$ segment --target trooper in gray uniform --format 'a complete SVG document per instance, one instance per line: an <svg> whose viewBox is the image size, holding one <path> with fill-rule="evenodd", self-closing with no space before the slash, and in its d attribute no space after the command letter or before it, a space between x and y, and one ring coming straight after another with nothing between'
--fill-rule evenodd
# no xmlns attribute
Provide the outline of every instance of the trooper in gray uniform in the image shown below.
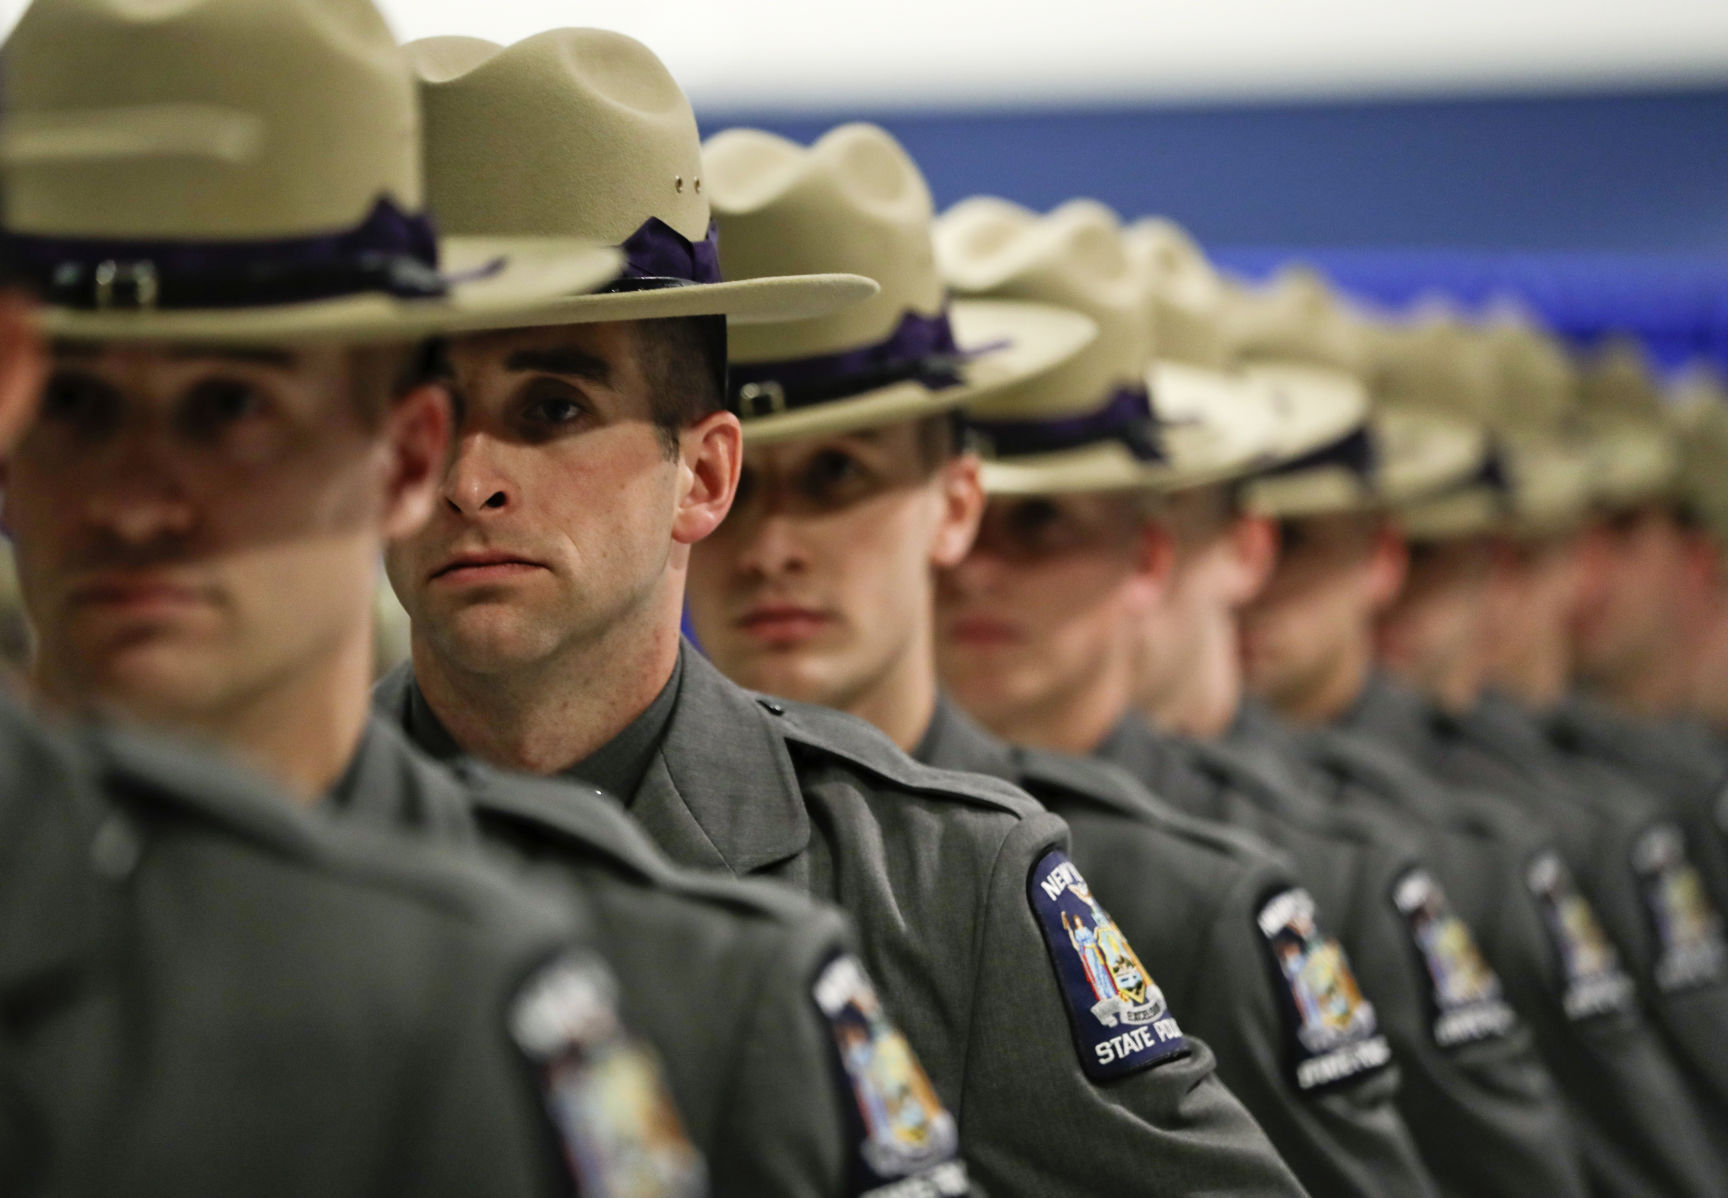
<svg viewBox="0 0 1728 1198"><path fill-rule="evenodd" d="M623 264L613 249L570 246L542 257L539 295L495 268L493 299L392 301L372 293L375 258L399 247L379 230L361 231L309 267L321 286L349 271L356 291L320 302L289 290L300 264L280 243L226 244L227 264L162 240L148 245L154 286L183 302L82 311L74 295L50 292L56 340L45 415L13 459L9 490L22 582L43 645L36 679L58 700L196 733L259 766L308 806L472 851L483 833L561 884L610 962L624 1003L658 1052L716 1193L850 1195L933 1171L964 1188L939 1106L903 1108L904 1124L866 1125L889 1083L915 1076L916 1064L902 1051L893 1074L859 1066L857 1044L901 1047L848 948L839 917L792 897L678 874L606 798L492 776L451 777L369 713L371 598L383 539L425 516L447 446L448 399L401 341L487 311L528 319L577 288L610 282ZM109 98L117 113L211 91L203 56L219 41L225 63L256 58L257 72L224 74L285 148L301 147L300 183L330 174L357 112L385 111L364 162L405 206L418 195L414 93L407 64L378 15L362 3L333 0L288 15L255 0L224 0L160 11L52 0L34 9L8 48L13 98L66 134L101 125L103 112L56 113L42 92L118 51L156 65ZM117 252L105 229L172 220L120 185L102 186L77 240L18 236L23 261L48 285ZM700 1157L667 1102L628 1166L681 1178ZM658 1069L617 1068L550 1100L620 1107L628 1129L631 1087L655 1094ZM267 154L204 192L213 213L281 163ZM19 220L49 207L38 193L60 177L46 169L17 183ZM443 286L427 261L403 258L387 279ZM213 296L243 264L258 282L212 310ZM347 101L321 109L298 82L314 73ZM331 345L321 319L362 345ZM292 195L324 200L327 190L302 186ZM181 153L162 172L195 169ZM293 228L294 210L263 215Z"/></svg>
<svg viewBox="0 0 1728 1198"><path fill-rule="evenodd" d="M757 274L775 244L767 234L789 208L826 233L807 244L809 270L874 263L883 292L866 306L798 327L795 344L779 328L738 328L731 338L734 395L781 388L787 412L757 411L741 403L746 447L740 503L692 555L690 625L714 662L743 685L869 717L921 762L999 777L1022 787L1069 824L1075 863L1147 968L1190 1045L1211 1048L1223 1078L1312 1193L1431 1194L1390 1098L1396 1077L1368 1006L1354 1000L1349 969L1284 864L1251 839L1171 812L1132 780L1088 760L1008 747L937 695L934 635L935 570L966 551L984 503L976 455L961 452L952 412L1073 366L1056 351L1085 320L1077 312L1033 301L944 299L930 251L932 211L922 176L897 142L875 125L837 127L807 148L755 130L728 130L704 147L704 177L718 214L723 266L733 279ZM958 330L959 346L1014 343L955 364L949 380L918 375L918 354L881 345L909 315ZM767 626L762 617L817 605L829 615L804 634ZM1329 1026L1302 1019L1288 976L1328 1008ZM770 175L789 179L775 201L759 206L753 195ZM785 355L819 347L831 355L827 367ZM1287 913L1266 933L1256 922L1268 910ZM905 199L889 209L871 199L887 191Z"/></svg>
<svg viewBox="0 0 1728 1198"><path fill-rule="evenodd" d="M678 315L786 316L850 276L772 277L716 282L705 177L692 118L663 119L683 101L659 64L633 42L591 32L564 32L502 50L465 44L423 46L434 210L457 233L534 229L617 241L644 227L657 248L659 284L570 304L562 327L459 336L450 345L451 376L465 416L434 521L390 550L388 571L412 620L413 666L386 684L406 700L410 731L422 744L448 743L490 761L605 786L677 862L776 881L838 903L855 920L862 957L955 1124L968 1167L989 1190L1043 1195L1148 1194L1207 1188L1258 1195L1302 1192L1259 1129L1213 1075L1211 1054L1191 1046L1069 859L1067 829L1022 792L999 781L938 771L912 761L869 725L839 713L756 696L735 686L677 637L691 546L712 532L733 501L742 446L716 367ZM655 101L652 120L615 143L589 134L617 116L618 78ZM535 151L498 159L499 141L533 139ZM802 231L791 218L773 234L794 242Z"/></svg>
<svg viewBox="0 0 1728 1198"><path fill-rule="evenodd" d="M1163 512L1137 511L1103 483L1111 441L1090 445L1091 470L1075 469L1074 429L1095 430L1106 422L1046 409L1015 413L975 410L997 448L985 479L994 486L984 534L968 559L948 572L940 591L939 660L954 699L994 730L1060 750L1092 752L1124 768L1192 813L1215 817L1240 804L1260 817L1249 826L1284 837L1279 846L1306 854L1300 877L1323 911L1338 910L1343 943L1379 1030L1402 1063L1399 1108L1442 1193L1581 1193L1584 1186L1568 1153L1549 1081L1499 996L1454 993L1425 978L1422 938L1473 953L1471 930L1447 911L1442 893L1406 848L1394 854L1376 846L1400 842L1383 826L1367 851L1316 823L1302 824L1290 805L1264 801L1263 787L1221 770L1229 756L1207 746L1178 746L1129 710L1136 692L1146 686L1145 657L1158 652L1220 678L1211 659L1188 660L1172 638L1204 638L1228 650L1193 586L1169 577L1170 536L1166 522L1187 524L1216 500L1201 480L1240 476L1219 466L1230 433L1280 425L1268 415L1297 408L1220 370L1208 375L1165 367L1152 376L1168 436L1165 460L1146 471L1173 481ZM1251 446L1247 461L1293 449L1295 462L1314 457L1299 441L1334 439L1362 420L1363 403L1359 395L1328 421L1304 421L1303 437ZM984 223L1001 219L999 204L944 218L974 224L979 246L1013 245ZM1420 891L1421 928L1394 908L1391 891ZM1385 887L1364 903L1356 879ZM1271 925L1280 913L1269 906L1263 914ZM1156 645L1146 630L1164 627Z"/></svg>

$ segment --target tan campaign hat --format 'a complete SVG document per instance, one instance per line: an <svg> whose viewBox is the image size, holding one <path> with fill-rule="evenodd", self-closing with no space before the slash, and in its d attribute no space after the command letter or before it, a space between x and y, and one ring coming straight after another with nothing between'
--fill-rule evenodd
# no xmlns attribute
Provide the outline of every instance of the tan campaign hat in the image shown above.
<svg viewBox="0 0 1728 1198"><path fill-rule="evenodd" d="M1612 510L1670 496L1679 462L1671 431L1663 416L1661 395L1653 367L1639 345L1628 338L1611 340L1584 361L1579 398L1579 413L1591 447L1592 497L1597 504Z"/></svg>
<svg viewBox="0 0 1728 1198"><path fill-rule="evenodd" d="M1577 422L1577 373L1560 342L1526 315L1505 312L1487 323L1482 332L1496 368L1496 384L1487 419L1497 438L1511 497L1505 530L1516 536L1536 538L1558 534L1576 526L1587 513L1590 501L1590 456Z"/></svg>
<svg viewBox="0 0 1728 1198"><path fill-rule="evenodd" d="M935 237L938 264L951 288L960 295L1050 303L1084 312L1100 328L1097 339L1057 369L1004 389L968 407L968 417L986 454L985 486L994 493L1030 494L1131 489L1171 490L1227 478L1255 464L1265 438L1250 427L1221 438L1203 421L1164 422L1146 381L1152 365L1152 308L1146 277L1130 260L1117 216L1098 202L1075 199L1042 216L1001 199L978 197L954 206L938 220Z"/></svg>
<svg viewBox="0 0 1728 1198"><path fill-rule="evenodd" d="M717 134L703 146L702 173L720 231L720 262L726 278L737 280L836 271L868 272L882 287L876 296L831 315L792 322L734 327L729 340L733 393L749 444L852 431L919 419L973 402L1058 366L1085 347L1098 334L1094 321L1074 310L1021 300L949 299L936 267L932 237L934 210L927 184L916 164L892 136L873 124L847 124L831 130L808 148L768 132L741 128Z"/></svg>
<svg viewBox="0 0 1728 1198"><path fill-rule="evenodd" d="M854 274L821 274L722 280L697 126L689 101L659 59L645 45L621 34L593 29L558 29L537 34L507 47L472 38L430 37L405 48L421 78L429 206L446 232L456 239L508 239L530 245L574 239L621 247L626 259L624 276L600 294L572 296L536 324L565 324L722 314L734 322L799 319L827 314L875 294L874 282Z"/></svg>
<svg viewBox="0 0 1728 1198"><path fill-rule="evenodd" d="M1279 272L1265 287L1232 290L1222 320L1225 349L1232 366L1263 385L1286 418L1312 428L1332 430L1337 434L1301 452L1282 454L1277 466L1243 484L1241 501L1248 510L1271 516L1293 517L1372 508L1378 501L1372 486L1376 445L1367 425L1368 393L1363 378L1367 365L1363 328L1342 307L1322 277L1307 268L1291 267Z"/></svg>
<svg viewBox="0 0 1728 1198"><path fill-rule="evenodd" d="M1728 384L1714 367L1698 362L1681 373L1671 385L1665 410L1678 448L1678 490L1682 502L1693 518L1722 546L1728 547Z"/></svg>
<svg viewBox="0 0 1728 1198"><path fill-rule="evenodd" d="M1453 313L1441 311L1421 314L1400 322L1370 322L1368 383L1374 400L1380 455L1377 490L1406 537L1420 541L1444 540L1497 531L1503 523L1510 504L1503 468L1488 422L1498 383L1495 360L1484 336Z"/></svg>
<svg viewBox="0 0 1728 1198"><path fill-rule="evenodd" d="M42 289L46 331L58 337L241 342L412 338L482 323L526 322L557 297L603 285L620 270L618 252L584 239L547 243L531 259L496 245L458 247L438 238L423 211L418 104L408 63L370 0L42 0L27 11L5 46L3 163L9 247L19 269Z"/></svg>

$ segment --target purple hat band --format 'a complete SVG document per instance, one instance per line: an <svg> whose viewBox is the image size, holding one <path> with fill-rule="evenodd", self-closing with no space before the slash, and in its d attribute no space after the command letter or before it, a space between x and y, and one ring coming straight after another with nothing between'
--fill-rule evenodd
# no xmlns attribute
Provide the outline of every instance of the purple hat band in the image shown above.
<svg viewBox="0 0 1728 1198"><path fill-rule="evenodd" d="M1371 478L1379 467L1380 457L1369 426L1363 425L1338 439L1300 456L1281 463L1264 472L1265 477L1277 477L1301 473L1328 467L1341 467L1365 481Z"/></svg>
<svg viewBox="0 0 1728 1198"><path fill-rule="evenodd" d="M1143 386L1129 384L1115 390L1103 406L1080 416L1046 420L968 421L968 427L983 440L992 456L1003 459L1059 452L1112 442L1123 445L1136 459L1147 463L1165 461L1157 417L1152 409L1150 392Z"/></svg>
<svg viewBox="0 0 1728 1198"><path fill-rule="evenodd" d="M618 247L626 257L623 279L641 282L662 282L666 285L719 283L723 281L719 263L717 225L712 221L703 240L692 242L658 218L651 217Z"/></svg>
<svg viewBox="0 0 1728 1198"><path fill-rule="evenodd" d="M454 281L439 272L436 234L428 217L404 212L387 198L381 198L360 224L346 231L313 237L239 241L189 241L94 239L8 235L3 239L14 269L37 286L49 304L82 309L150 310L229 309L312 301L373 292L409 299L442 297Z"/></svg>
<svg viewBox="0 0 1728 1198"><path fill-rule="evenodd" d="M733 364L729 388L737 410L747 419L839 401L899 383L913 382L935 392L963 384L961 368L967 360L998 345L963 351L956 343L946 312L930 315L907 311L888 338L867 346L832 354L767 363Z"/></svg>

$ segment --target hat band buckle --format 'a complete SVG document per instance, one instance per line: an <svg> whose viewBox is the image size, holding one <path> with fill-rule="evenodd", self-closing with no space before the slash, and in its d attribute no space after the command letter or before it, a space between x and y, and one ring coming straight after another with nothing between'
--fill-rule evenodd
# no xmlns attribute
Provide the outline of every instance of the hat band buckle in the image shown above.
<svg viewBox="0 0 1728 1198"><path fill-rule="evenodd" d="M745 383L738 390L738 413L741 418L758 419L785 412L788 406L785 388L774 379Z"/></svg>
<svg viewBox="0 0 1728 1198"><path fill-rule="evenodd" d="M129 261L107 259L98 264L92 275L94 308L103 311L121 309L137 311L152 311L156 309L160 293L160 281L154 262L144 259Z"/></svg>

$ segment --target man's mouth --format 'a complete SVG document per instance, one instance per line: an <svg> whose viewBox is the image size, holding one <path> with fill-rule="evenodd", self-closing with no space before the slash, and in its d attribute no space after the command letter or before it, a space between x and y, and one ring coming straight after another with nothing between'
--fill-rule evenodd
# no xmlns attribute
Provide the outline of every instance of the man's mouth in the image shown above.
<svg viewBox="0 0 1728 1198"><path fill-rule="evenodd" d="M163 574L117 572L91 576L68 590L68 601L71 606L132 615L167 615L210 604L214 598L209 589L184 582Z"/></svg>
<svg viewBox="0 0 1728 1198"><path fill-rule="evenodd" d="M814 636L833 622L833 617L823 610L795 604L763 604L752 608L736 621L737 626L750 636L765 644L782 646L798 644Z"/></svg>
<svg viewBox="0 0 1728 1198"><path fill-rule="evenodd" d="M1019 629L1011 623L993 617L974 615L955 618L948 623L948 637L952 642L977 648L1012 645L1020 642L1023 638Z"/></svg>
<svg viewBox="0 0 1728 1198"><path fill-rule="evenodd" d="M543 564L523 556L499 551L483 551L457 555L447 560L428 575L429 581L459 585L470 584L499 583L546 569Z"/></svg>

